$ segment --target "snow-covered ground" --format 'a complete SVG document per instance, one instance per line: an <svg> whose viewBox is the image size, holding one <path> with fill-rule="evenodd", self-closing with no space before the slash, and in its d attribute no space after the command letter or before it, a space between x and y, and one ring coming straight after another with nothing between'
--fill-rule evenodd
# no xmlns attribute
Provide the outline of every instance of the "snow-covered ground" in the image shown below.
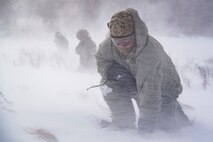
<svg viewBox="0 0 213 142"><path fill-rule="evenodd" d="M137 135L135 131L118 131L107 129L101 129L99 123L101 119L110 119L110 113L103 99L99 88L91 89L87 91L86 89L93 85L99 84L100 77L97 72L85 71L80 71L77 69L79 64L78 57L74 52L74 48L77 44L77 40L69 38L71 44L69 54L67 55L60 55L57 51L52 38L46 37L10 37L10 38L0 38L0 89L1 95L0 99L1 111L1 116L6 117L5 127L9 129L8 134L11 138L14 138L16 142L44 142L44 139L37 137L36 130L45 130L55 135L59 142L139 142L143 141L156 142L213 142L213 114L212 110L213 106L213 87L212 83L213 75L213 39L209 38L170 37L157 37L173 60L181 74L184 90L179 99L181 103L189 105L191 107L185 107L185 111L195 120L193 126L186 128L174 133L168 133L157 131L151 136L146 138ZM92 37L97 41L101 40L97 37ZM202 85L207 81L206 86ZM204 71L204 76L201 75Z"/></svg>

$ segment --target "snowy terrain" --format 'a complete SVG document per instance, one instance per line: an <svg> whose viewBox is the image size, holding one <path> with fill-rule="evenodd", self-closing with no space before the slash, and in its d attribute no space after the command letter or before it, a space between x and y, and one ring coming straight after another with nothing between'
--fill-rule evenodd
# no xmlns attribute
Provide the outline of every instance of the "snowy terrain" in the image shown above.
<svg viewBox="0 0 213 142"><path fill-rule="evenodd" d="M144 141L151 142L213 142L213 102L213 86L212 82L213 78L213 39L209 38L169 37L157 37L173 60L176 65L181 77L184 87L184 91L178 100L182 103L189 105L184 107L185 111L189 114L194 121L193 126L186 128L174 133L168 133L157 131L151 136L147 138L138 136L135 131L119 131L111 130L107 128L101 130L99 123L101 119L110 119L110 113L103 99L99 88L95 88L87 91L86 89L93 85L99 84L100 77L98 73L90 71L80 71L77 69L79 64L78 56L75 55L74 48L77 44L77 40L68 37L71 44L70 50L68 55L61 55L57 51L52 38L48 37L16 37L0 38L0 89L1 95L0 99L1 111L1 115L6 117L5 127L7 127L9 136L17 142L45 142L45 140L35 134L35 130L46 130L53 134L56 138L51 141L68 142L140 142ZM101 41L100 37L92 37L97 42Z"/></svg>

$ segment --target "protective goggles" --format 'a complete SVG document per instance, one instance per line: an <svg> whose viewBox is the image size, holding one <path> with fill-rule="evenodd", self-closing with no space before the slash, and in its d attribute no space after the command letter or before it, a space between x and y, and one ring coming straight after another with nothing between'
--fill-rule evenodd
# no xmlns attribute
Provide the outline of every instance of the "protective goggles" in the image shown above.
<svg viewBox="0 0 213 142"><path fill-rule="evenodd" d="M111 35L111 38L113 42L116 46L127 46L131 44L131 43L134 39L134 32L129 35L122 37L112 37Z"/></svg>

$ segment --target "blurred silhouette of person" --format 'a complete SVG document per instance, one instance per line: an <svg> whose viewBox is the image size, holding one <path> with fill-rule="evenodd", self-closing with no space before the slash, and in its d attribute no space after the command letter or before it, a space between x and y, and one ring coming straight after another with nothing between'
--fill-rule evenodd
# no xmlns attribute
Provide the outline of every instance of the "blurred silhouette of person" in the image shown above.
<svg viewBox="0 0 213 142"><path fill-rule="evenodd" d="M75 49L76 53L80 56L80 69L95 69L96 65L95 59L95 55L97 48L96 44L95 43L91 38L88 31L85 29L81 29L77 32L76 36L79 41L80 41L76 48Z"/></svg>
<svg viewBox="0 0 213 142"><path fill-rule="evenodd" d="M60 33L61 32L56 32L55 35L55 40L54 40L56 45L59 52L63 53L67 53L69 49L69 43L65 36Z"/></svg>
<svg viewBox="0 0 213 142"><path fill-rule="evenodd" d="M71 66L70 60L69 49L69 43L67 39L62 33L58 32L56 32L55 35L55 39L54 41L58 50L51 58L51 60L53 60L54 65L58 68L59 68L63 67L61 68L69 69Z"/></svg>

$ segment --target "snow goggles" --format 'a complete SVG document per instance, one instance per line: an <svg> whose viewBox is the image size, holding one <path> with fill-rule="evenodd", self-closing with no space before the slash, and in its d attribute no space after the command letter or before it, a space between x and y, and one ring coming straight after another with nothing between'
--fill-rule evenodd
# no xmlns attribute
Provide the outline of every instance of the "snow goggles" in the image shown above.
<svg viewBox="0 0 213 142"><path fill-rule="evenodd" d="M111 38L113 42L116 46L129 46L127 45L131 44L132 40L133 42L134 36L134 32L129 35L122 37L115 37L111 36Z"/></svg>

